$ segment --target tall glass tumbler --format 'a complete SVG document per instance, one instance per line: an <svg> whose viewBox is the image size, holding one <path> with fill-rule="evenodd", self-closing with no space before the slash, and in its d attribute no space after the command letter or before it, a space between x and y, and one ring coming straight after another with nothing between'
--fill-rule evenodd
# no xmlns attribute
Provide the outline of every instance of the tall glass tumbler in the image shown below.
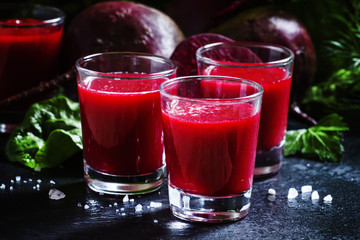
<svg viewBox="0 0 360 240"><path fill-rule="evenodd" d="M163 120L165 148L168 177L169 200L172 213L178 218L190 221L207 222L221 222L238 220L245 217L249 211L258 133L260 118L261 103L263 90L261 86L255 82L229 77L205 76L190 76L177 78L164 82L160 87L162 116Z"/></svg>
<svg viewBox="0 0 360 240"><path fill-rule="evenodd" d="M23 91L38 85L43 81L48 81L57 75L59 68L59 58L65 15L60 9L48 6L29 4L12 3L4 4L0 4L0 100L4 100ZM35 99L21 106L12 107L0 110L0 132L9 132L14 125L15 117L18 122L28 106L32 103L40 99Z"/></svg>
<svg viewBox="0 0 360 240"><path fill-rule="evenodd" d="M111 194L140 194L154 191L160 187L164 180L165 172L165 167L162 122L161 116L159 86L162 82L171 78L175 77L177 66L171 61L162 57L148 54L125 52L110 52L90 55L79 59L76 63L79 99L80 105L83 140L83 146L85 178L89 187L94 191Z"/></svg>
<svg viewBox="0 0 360 240"><path fill-rule="evenodd" d="M269 177L277 173L281 168L283 157L283 148L285 141L291 85L293 67L294 55L291 50L285 47L262 43L246 43L237 42L233 43L217 43L206 45L198 49L196 53L197 57L199 74L208 75L219 75L232 76L251 80L261 84L264 89L259 135L255 167L254 177L257 178Z"/></svg>

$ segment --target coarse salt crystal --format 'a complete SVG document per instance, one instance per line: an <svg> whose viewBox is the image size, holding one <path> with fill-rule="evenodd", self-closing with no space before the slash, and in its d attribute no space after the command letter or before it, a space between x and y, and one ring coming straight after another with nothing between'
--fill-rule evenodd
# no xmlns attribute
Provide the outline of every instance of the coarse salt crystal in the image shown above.
<svg viewBox="0 0 360 240"><path fill-rule="evenodd" d="M5 184L1 184L0 187L0 189L4 190L6 187L6 185Z"/></svg>
<svg viewBox="0 0 360 240"><path fill-rule="evenodd" d="M42 182L41 179L37 179L37 183L41 183Z"/></svg>
<svg viewBox="0 0 360 240"><path fill-rule="evenodd" d="M49 190L49 194L48 194L50 199L55 200L59 200L65 198L66 195L62 192L60 190L53 188Z"/></svg>
<svg viewBox="0 0 360 240"><path fill-rule="evenodd" d="M293 199L297 197L298 195L298 191L294 188L290 188L288 192L288 196L286 196L290 199Z"/></svg>
<svg viewBox="0 0 360 240"><path fill-rule="evenodd" d="M150 207L154 208L158 208L162 206L162 203L160 202L150 202Z"/></svg>
<svg viewBox="0 0 360 240"><path fill-rule="evenodd" d="M276 191L274 189L270 188L268 190L268 194L273 195L277 194L276 193Z"/></svg>
<svg viewBox="0 0 360 240"><path fill-rule="evenodd" d="M301 187L301 192L304 193L312 192L312 186L310 185L305 185Z"/></svg>
<svg viewBox="0 0 360 240"><path fill-rule="evenodd" d="M326 196L325 196L323 200L325 201L323 202L331 202L333 199L331 195L330 194Z"/></svg>
<svg viewBox="0 0 360 240"><path fill-rule="evenodd" d="M84 209L89 209L90 206L87 204L85 204L84 207Z"/></svg>
<svg viewBox="0 0 360 240"><path fill-rule="evenodd" d="M126 216L126 213L123 213L120 215L125 216Z"/></svg>
<svg viewBox="0 0 360 240"><path fill-rule="evenodd" d="M10 186L9 189L11 191L15 190L14 189L13 186Z"/></svg>
<svg viewBox="0 0 360 240"><path fill-rule="evenodd" d="M21 176L16 176L15 178L16 182L20 182L21 180Z"/></svg>
<svg viewBox="0 0 360 240"><path fill-rule="evenodd" d="M55 181L54 180L50 180L49 184L50 183L51 184L55 184Z"/></svg>
<svg viewBox="0 0 360 240"><path fill-rule="evenodd" d="M129 200L129 199L128 195L125 195L124 199L123 197L123 202L128 202Z"/></svg>
<svg viewBox="0 0 360 240"><path fill-rule="evenodd" d="M154 223L158 223L158 220L156 219L154 219Z"/></svg>
<svg viewBox="0 0 360 240"><path fill-rule="evenodd" d="M141 212L142 210L142 206L143 205L139 204L135 206L135 212Z"/></svg>
<svg viewBox="0 0 360 240"><path fill-rule="evenodd" d="M134 201L133 197L131 200L130 198L130 202L134 202Z"/></svg>
<svg viewBox="0 0 360 240"><path fill-rule="evenodd" d="M317 191L313 191L311 195L311 199L314 200L318 200L319 199L319 195Z"/></svg>

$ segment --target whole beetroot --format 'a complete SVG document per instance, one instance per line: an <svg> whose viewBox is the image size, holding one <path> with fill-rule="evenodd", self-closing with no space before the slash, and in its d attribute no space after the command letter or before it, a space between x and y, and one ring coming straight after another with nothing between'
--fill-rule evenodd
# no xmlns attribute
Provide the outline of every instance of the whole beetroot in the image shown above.
<svg viewBox="0 0 360 240"><path fill-rule="evenodd" d="M172 60L176 63L178 67L177 72L177 76L197 75L198 71L197 72L196 50L201 47L207 44L218 42L233 42L233 40L229 38L219 34L209 33L201 33L190 36L179 43L172 54L170 58Z"/></svg>
<svg viewBox="0 0 360 240"><path fill-rule="evenodd" d="M75 17L69 25L64 35L64 65L68 67L72 66L78 58L90 54L99 52L120 51L132 51L149 53L169 57L179 42L183 40L184 36L182 32L175 22L168 16L160 11L142 4L124 1L109 1L95 4L84 10Z"/></svg>
<svg viewBox="0 0 360 240"><path fill-rule="evenodd" d="M221 24L211 31L217 33L227 36L237 41L250 41L271 43L281 45L287 47L293 51L295 56L291 95L291 102L301 99L312 82L316 71L316 55L313 43L305 27L293 16L281 10L269 7L259 7L242 12L233 18Z"/></svg>

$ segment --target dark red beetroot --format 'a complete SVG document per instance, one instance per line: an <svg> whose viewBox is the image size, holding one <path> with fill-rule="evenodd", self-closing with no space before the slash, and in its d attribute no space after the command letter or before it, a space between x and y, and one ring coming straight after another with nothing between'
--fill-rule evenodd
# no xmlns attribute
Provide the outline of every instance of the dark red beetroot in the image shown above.
<svg viewBox="0 0 360 240"><path fill-rule="evenodd" d="M169 57L179 42L183 40L184 36L182 32L173 20L165 14L153 8L138 3L122 1L110 1L108 2L101 2L91 6L83 11L73 19L65 33L64 38L64 65L68 67L72 66L78 58L92 53L114 51L132 51L149 53Z"/></svg>
<svg viewBox="0 0 360 240"><path fill-rule="evenodd" d="M219 34L209 33L202 33L194 35L187 38L178 44L171 56L170 59L177 63L178 67L177 76L184 76L197 75L196 51L198 48L207 44L218 42L233 42L233 40L229 38Z"/></svg>
<svg viewBox="0 0 360 240"><path fill-rule="evenodd" d="M292 85L292 92L291 101L298 100L302 98L306 90L311 84L313 80L316 68L316 55L312 41L305 27L294 17L280 10L265 7L261 7L242 12L233 18L213 29L212 32L218 33L226 36L238 41L249 41L264 42L282 45L289 48L294 52L295 56L294 71Z"/></svg>

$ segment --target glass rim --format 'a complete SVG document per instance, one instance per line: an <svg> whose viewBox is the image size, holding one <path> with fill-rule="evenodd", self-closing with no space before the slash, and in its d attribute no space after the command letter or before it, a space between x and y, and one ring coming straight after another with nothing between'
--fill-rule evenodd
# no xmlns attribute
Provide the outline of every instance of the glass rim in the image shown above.
<svg viewBox="0 0 360 240"><path fill-rule="evenodd" d="M19 29L47 27L47 26L56 25L60 25L64 23L65 17L65 13L59 8L51 6L38 4L24 3L12 3L10 4L6 4L0 5L0 9L3 8L11 8L16 9L23 8L44 9L46 9L54 11L54 13L58 13L56 14L58 15L48 19L42 20L42 23L37 24L25 25L18 25L3 23L0 22L0 27L5 28L19 28Z"/></svg>
<svg viewBox="0 0 360 240"><path fill-rule="evenodd" d="M77 71L81 71L91 76L96 76L104 78L110 78L112 79L117 78L129 80L138 80L155 79L161 77L165 77L170 76L176 72L177 68L177 64L169 59L165 57L148 53L135 52L125 51L114 51L112 52L108 52L96 53L85 56L80 58L75 62L75 66ZM100 56L117 56L132 57L137 56L146 59L157 59L159 63L160 61L169 64L169 68L170 69L154 73L145 73L144 76L134 77L128 76L124 77L120 76L118 77L113 74L117 72L112 73L101 71L93 70L82 66L81 64L85 63L91 59L98 58Z"/></svg>
<svg viewBox="0 0 360 240"><path fill-rule="evenodd" d="M294 53L288 48L280 45L268 43L254 42L244 42L237 41L233 42L219 42L207 44L198 48L196 52L196 56L197 60L209 64L217 66L231 67L246 68L252 68L277 67L284 66L290 64L294 61ZM247 47L249 48L254 47L266 49L270 49L277 50L288 55L281 59L277 60L260 63L258 63L255 65L248 65L249 63L236 62L236 64L229 62L219 62L222 60L215 60L211 58L203 56L203 52L214 49L218 49L224 46L227 47L239 46L240 47Z"/></svg>
<svg viewBox="0 0 360 240"><path fill-rule="evenodd" d="M228 76L210 75L194 75L188 76L176 77L172 79L167 80L160 84L160 94L173 99L181 100L191 102L213 104L224 104L222 103L230 104L228 103L235 104L241 102L246 102L256 100L262 97L264 90L262 86L254 81L241 78ZM222 99L218 98L196 98L179 96L175 94L172 94L166 91L165 88L170 85L174 84L178 82L182 82L193 81L194 79L202 81L220 80L223 81L243 83L251 86L258 90L258 92L245 96Z"/></svg>

